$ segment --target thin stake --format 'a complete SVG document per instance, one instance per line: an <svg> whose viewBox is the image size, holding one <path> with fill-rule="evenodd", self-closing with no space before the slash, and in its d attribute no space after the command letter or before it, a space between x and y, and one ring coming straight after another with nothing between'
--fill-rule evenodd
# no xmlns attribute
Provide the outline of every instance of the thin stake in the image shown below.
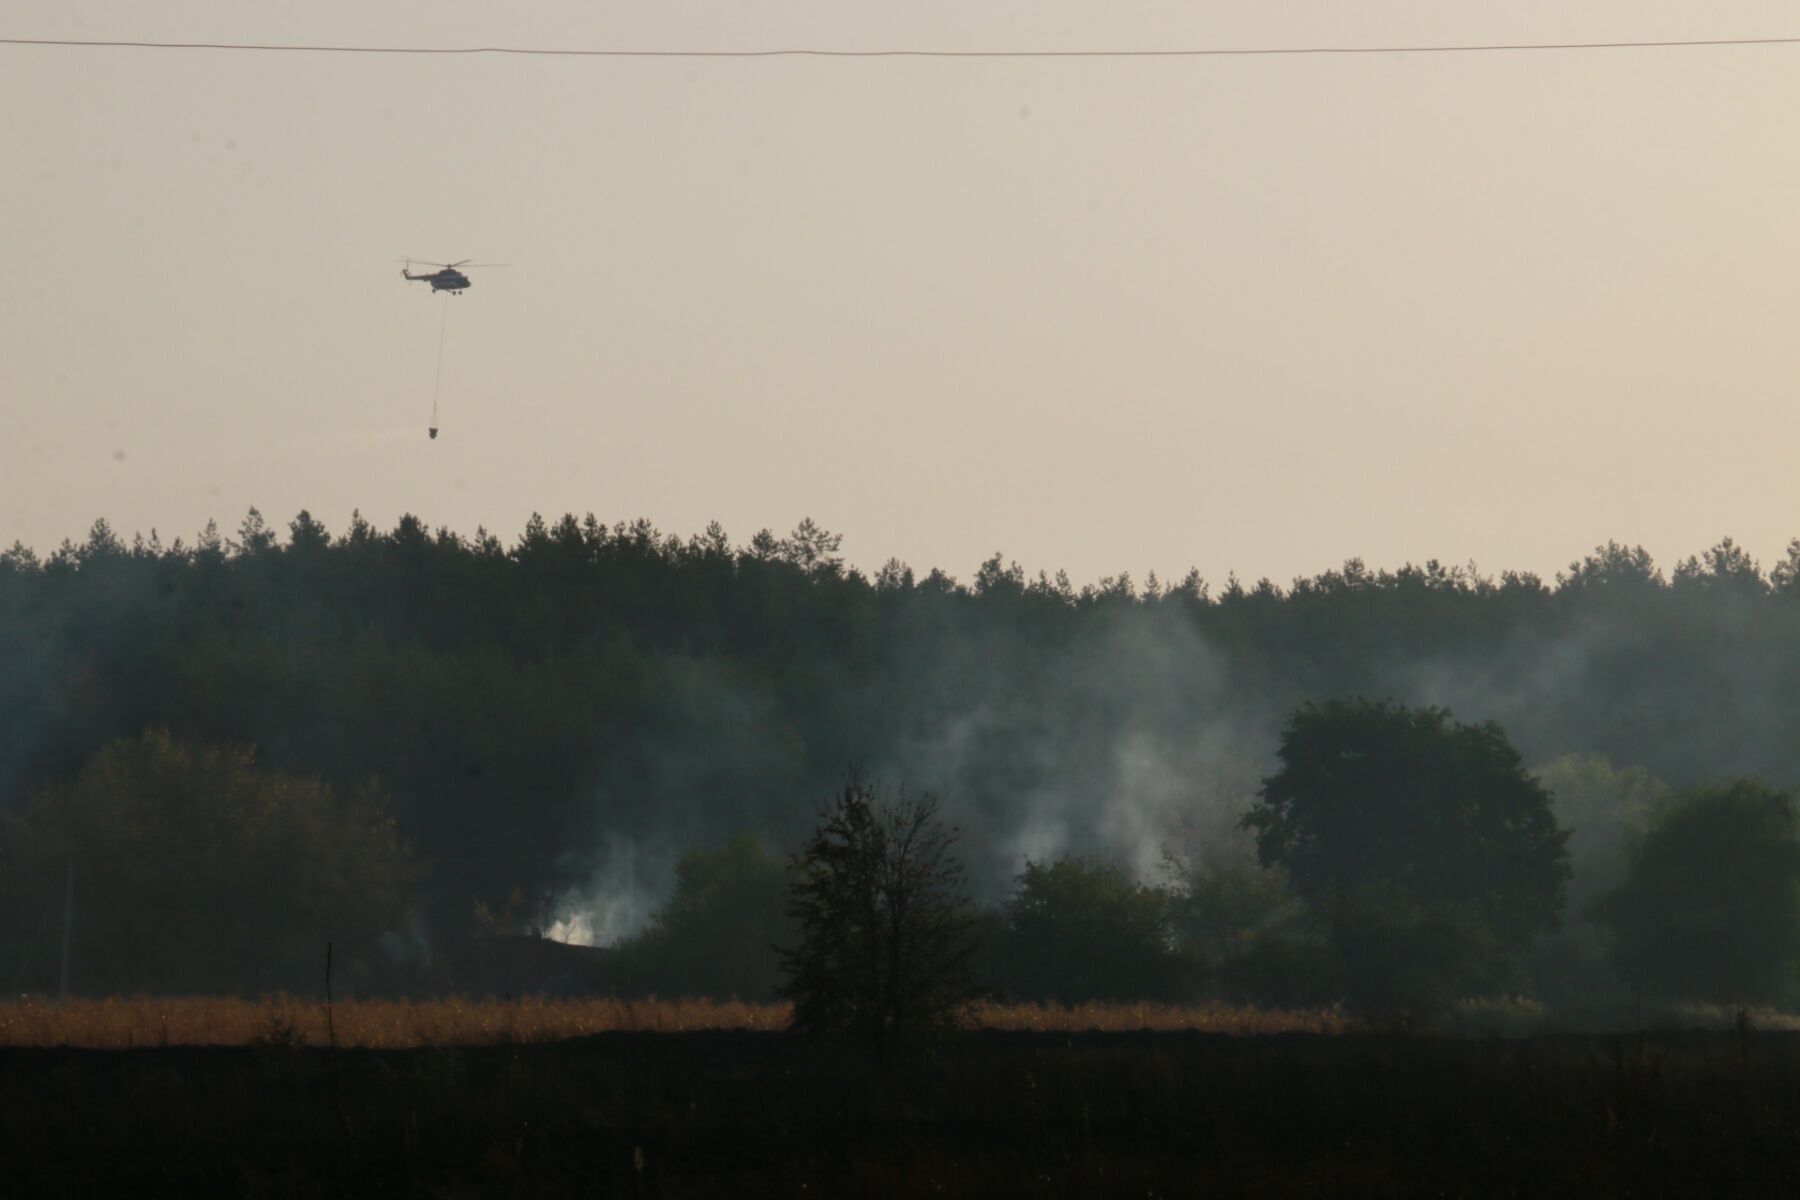
<svg viewBox="0 0 1800 1200"><path fill-rule="evenodd" d="M65 885L65 904L63 918L60 973L58 995L60 1003L66 1003L69 989L70 959L73 901L73 856L70 855L67 866Z"/></svg>
<svg viewBox="0 0 1800 1200"><path fill-rule="evenodd" d="M335 1049L336 1045L333 1012L331 984L333 949L333 944L328 940L325 974L325 991L327 1006L328 1040L330 1045Z"/></svg>

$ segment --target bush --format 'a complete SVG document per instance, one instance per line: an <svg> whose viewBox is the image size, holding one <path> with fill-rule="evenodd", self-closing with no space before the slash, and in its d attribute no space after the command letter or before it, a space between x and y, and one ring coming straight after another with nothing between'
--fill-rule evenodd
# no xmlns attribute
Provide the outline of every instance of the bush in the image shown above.
<svg viewBox="0 0 1800 1200"><path fill-rule="evenodd" d="M1655 996L1745 1004L1782 1004L1800 1001L1800 844L1792 796L1754 780L1741 779L1688 791L1654 824L1633 851L1625 881L1598 901L1594 913L1610 934L1610 958L1621 979Z"/></svg>
<svg viewBox="0 0 1800 1200"><path fill-rule="evenodd" d="M1283 1006L1314 1004L1332 998L1335 979L1325 944L1309 912L1279 869L1263 867L1251 856L1217 855L1197 861L1172 861L1177 883L1171 898L1171 925L1189 974L1213 997L1231 1001Z"/></svg>
<svg viewBox="0 0 1800 1200"><path fill-rule="evenodd" d="M1023 997L1073 1003L1095 1000L1157 1000L1174 998L1182 989L1180 963L1173 951L1170 927L1170 895L1165 889L1136 884L1114 865L1066 857L1051 864L1029 862L1017 879L1017 890L1005 909L999 962L1003 989Z"/></svg>
<svg viewBox="0 0 1800 1200"><path fill-rule="evenodd" d="M320 780L261 770L247 746L190 746L156 730L106 745L71 781L42 790L0 830L0 874L13 936L30 943L59 921L70 873L74 878L72 986L83 992L236 992L319 987L328 942L336 943L340 960L374 948L378 936L400 924L417 871L385 811L385 797L373 783L343 797Z"/></svg>
<svg viewBox="0 0 1800 1200"><path fill-rule="evenodd" d="M780 979L776 945L792 943L794 925L786 910L787 874L783 861L767 852L758 836L740 832L714 848L691 851L678 861L676 891L642 934L618 947L616 969L626 990L668 996L732 996L759 1001L773 999Z"/></svg>

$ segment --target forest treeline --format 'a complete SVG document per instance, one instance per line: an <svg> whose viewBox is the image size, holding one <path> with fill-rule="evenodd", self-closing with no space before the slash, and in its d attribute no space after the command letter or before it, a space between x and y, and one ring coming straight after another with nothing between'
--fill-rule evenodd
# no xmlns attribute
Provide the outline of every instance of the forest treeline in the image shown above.
<svg viewBox="0 0 1800 1200"><path fill-rule="evenodd" d="M1377 571L1358 561L1291 583L1113 578L1082 586L992 557L965 580L891 561L872 576L844 563L838 537L807 520L785 537L763 531L740 545L716 525L685 539L637 522L534 518L515 540L432 528L410 515L384 531L359 518L335 533L303 512L279 530L253 510L232 537L211 526L192 543L116 535L106 524L42 557L15 543L0 563L0 810L17 814L43 789L68 784L115 740L164 730L175 745L254 747L259 767L324 788L347 813L375 794L406 852L414 937L459 933L485 913L520 910L547 921L560 906L666 897L679 855L747 831L776 847L796 845L849 764L938 793L955 820L977 898L1004 904L1023 865L1080 856L1143 881L1168 854L1201 858L1230 833L1269 768L1285 714L1312 698L1364 696L1448 707L1463 721L1497 721L1533 765L1579 754L1678 788L1732 775L1800 782L1800 540L1767 571L1728 539L1664 572L1643 549L1608 543L1551 578L1430 563ZM1621 827L1575 832L1569 844L1580 893L1584 857L1615 862Z"/></svg>

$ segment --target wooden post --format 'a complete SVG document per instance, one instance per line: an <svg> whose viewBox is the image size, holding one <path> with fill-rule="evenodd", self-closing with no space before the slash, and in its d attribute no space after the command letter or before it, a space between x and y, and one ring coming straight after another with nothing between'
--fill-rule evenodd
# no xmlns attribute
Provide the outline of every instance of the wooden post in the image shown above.
<svg viewBox="0 0 1800 1200"><path fill-rule="evenodd" d="M65 882L65 904L63 918L58 996L59 1003L66 1003L68 998L73 899L73 858L72 853L68 861Z"/></svg>
<svg viewBox="0 0 1800 1200"><path fill-rule="evenodd" d="M332 955L333 944L328 940L325 976L325 993L327 1005L328 1040L332 1048L336 1047L334 1022L333 1017L331 985Z"/></svg>

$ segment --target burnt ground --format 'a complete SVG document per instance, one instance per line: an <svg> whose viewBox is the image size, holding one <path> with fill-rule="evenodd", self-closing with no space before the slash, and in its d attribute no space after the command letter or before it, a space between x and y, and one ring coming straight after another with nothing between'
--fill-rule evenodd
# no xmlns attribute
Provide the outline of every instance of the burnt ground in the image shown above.
<svg viewBox="0 0 1800 1200"><path fill-rule="evenodd" d="M854 1049L782 1034L610 1034L553 1044L382 1051L287 1047L0 1050L0 1195L7 1196L969 1196L1800 1196L1800 1035L1695 1033L1485 1040L1356 1035L968 1034L903 1063L884 1078Z"/></svg>

